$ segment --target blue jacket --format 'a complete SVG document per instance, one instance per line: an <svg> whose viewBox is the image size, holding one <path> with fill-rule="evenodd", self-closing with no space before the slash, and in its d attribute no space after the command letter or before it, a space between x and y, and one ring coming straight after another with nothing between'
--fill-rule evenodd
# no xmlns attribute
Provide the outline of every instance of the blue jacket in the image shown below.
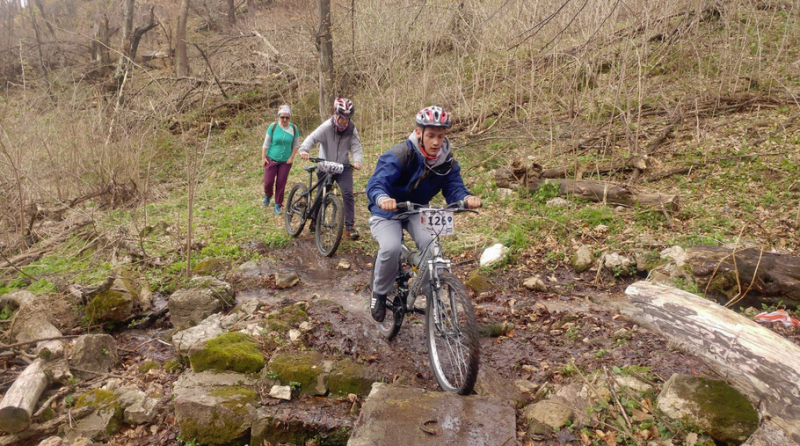
<svg viewBox="0 0 800 446"><path fill-rule="evenodd" d="M425 160L416 144L415 134L411 138L395 146L380 157L373 174L367 184L366 193L369 200L369 209L372 215L388 219L396 213L382 210L377 203L380 196L387 196L400 202L408 201L420 204L428 204L433 197L441 191L447 202L451 204L472 195L462 181L459 165L450 151L449 140L445 140L439 161L431 168L425 165Z"/></svg>

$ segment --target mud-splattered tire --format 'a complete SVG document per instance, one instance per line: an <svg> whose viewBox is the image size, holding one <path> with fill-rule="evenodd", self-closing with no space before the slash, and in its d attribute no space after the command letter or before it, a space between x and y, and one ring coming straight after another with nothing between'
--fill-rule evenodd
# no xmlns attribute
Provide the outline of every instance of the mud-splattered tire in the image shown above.
<svg viewBox="0 0 800 446"><path fill-rule="evenodd" d="M464 395L472 393L477 378L479 365L479 344L477 323L470 298L464 285L451 273L443 271L440 275L441 287L438 292L438 306L430 296L427 300L426 321L427 343L429 349L430 363L437 381L443 390Z"/></svg>

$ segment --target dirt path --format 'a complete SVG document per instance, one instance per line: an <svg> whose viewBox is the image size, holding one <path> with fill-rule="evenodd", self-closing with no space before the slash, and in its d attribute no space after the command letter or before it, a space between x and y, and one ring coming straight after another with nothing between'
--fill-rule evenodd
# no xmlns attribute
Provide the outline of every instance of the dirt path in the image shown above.
<svg viewBox="0 0 800 446"><path fill-rule="evenodd" d="M496 291L479 296L474 303L483 335L481 339L481 367L496 369L499 374L511 380L523 378L539 383L578 378L571 364L586 372L607 367L643 366L651 369L653 376L666 379L674 373L709 374L713 373L696 359L671 350L663 339L615 317L612 309L602 303L617 298L624 286L610 294L594 293L596 304L587 298L526 291ZM387 380L435 390L437 385L428 365L423 316L409 315L397 339L387 342L377 333L367 309L367 283L372 260L369 256L339 253L333 258L320 258L312 241L300 239L289 247L272 253L275 260L260 264L261 274L265 276L281 271L294 271L301 277L301 284L289 290L256 289L240 292L238 300L257 298L268 305L277 307L293 301L307 300L312 303L308 314L322 327L312 339L310 347L335 356L342 355L362 359L373 365ZM509 284L517 279L503 276L501 289L518 289ZM327 305L314 305L315 301L331 301L341 306L341 310ZM349 269L336 268L342 259L351 265ZM560 280L568 280L569 272L559 271Z"/></svg>

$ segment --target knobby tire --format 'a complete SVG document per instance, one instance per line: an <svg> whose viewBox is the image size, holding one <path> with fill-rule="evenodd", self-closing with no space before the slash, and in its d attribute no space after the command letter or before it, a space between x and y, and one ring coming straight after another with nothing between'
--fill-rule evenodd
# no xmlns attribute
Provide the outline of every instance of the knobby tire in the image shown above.
<svg viewBox="0 0 800 446"><path fill-rule="evenodd" d="M434 299L427 297L426 322L427 341L430 358L430 363L437 381L443 390L466 396L472 392L477 378L479 365L479 343L477 323L470 297L464 285L451 272L442 272L439 276L442 285L438 295L440 320L438 328L434 319L435 314Z"/></svg>
<svg viewBox="0 0 800 446"><path fill-rule="evenodd" d="M327 258L334 255L341 241L344 230L344 208L342 200L339 196L328 194L324 198L317 215L316 228L316 242L319 253Z"/></svg>
<svg viewBox="0 0 800 446"><path fill-rule="evenodd" d="M309 198L306 194L308 190L304 184L300 183L296 183L292 188L288 196L287 203L284 209L284 213L285 227L288 234L293 237L297 237L302 231L306 222L306 215Z"/></svg>

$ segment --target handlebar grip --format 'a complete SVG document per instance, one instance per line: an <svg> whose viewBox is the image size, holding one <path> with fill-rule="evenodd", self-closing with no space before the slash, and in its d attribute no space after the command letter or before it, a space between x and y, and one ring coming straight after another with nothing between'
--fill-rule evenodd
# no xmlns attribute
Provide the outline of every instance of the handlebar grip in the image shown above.
<svg viewBox="0 0 800 446"><path fill-rule="evenodd" d="M411 202L407 201L405 202L396 202L396 206L398 210L407 210L411 209Z"/></svg>

